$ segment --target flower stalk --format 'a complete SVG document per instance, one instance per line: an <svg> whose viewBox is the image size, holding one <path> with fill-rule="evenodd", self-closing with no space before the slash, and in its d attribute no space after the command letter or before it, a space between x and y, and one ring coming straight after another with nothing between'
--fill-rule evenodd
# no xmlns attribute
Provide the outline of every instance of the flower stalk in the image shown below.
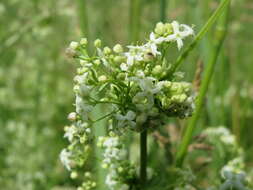
<svg viewBox="0 0 253 190"><path fill-rule="evenodd" d="M228 17L229 8L229 4L226 4L227 6L224 12L222 13L224 13L220 19L218 24L216 27L214 50L210 59L207 65L206 71L204 75L200 89L200 91L196 101L196 110L193 116L190 120L186 129L182 142L179 147L179 150L176 155L176 166L181 167L184 159L187 153L187 150L193 135L193 133L196 127L197 121L201 114L203 105L208 88L209 84L210 84L211 78L214 72L215 65L216 65L220 50L222 46L224 40L226 36ZM230 2L226 0L225 0L221 3Z"/></svg>
<svg viewBox="0 0 253 190"><path fill-rule="evenodd" d="M145 186L147 179L147 130L145 130L140 133L140 182L143 188Z"/></svg>

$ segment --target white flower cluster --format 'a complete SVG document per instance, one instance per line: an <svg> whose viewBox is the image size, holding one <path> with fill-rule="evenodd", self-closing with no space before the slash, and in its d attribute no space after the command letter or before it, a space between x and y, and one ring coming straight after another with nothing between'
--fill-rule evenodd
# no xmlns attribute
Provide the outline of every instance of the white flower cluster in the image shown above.
<svg viewBox="0 0 253 190"><path fill-rule="evenodd" d="M250 189L246 187L247 183L246 174L243 170L244 166L243 159L242 160L241 156L230 161L227 165L222 168L221 173L222 176L225 181L224 182L219 189L224 190L236 189L241 190L248 190Z"/></svg>
<svg viewBox="0 0 253 190"><path fill-rule="evenodd" d="M184 24L180 24L176 21L174 21L170 24L168 24L158 23L155 29L155 32L151 32L149 39L149 41L145 44L141 46L127 46L129 49L129 51L123 54L127 57L127 59L126 63L122 63L121 65L121 69L125 71L126 71L136 63L143 61L149 60L153 55L155 57L162 54L159 50L158 46L165 43L176 42L177 42L177 46L179 50L183 47L183 41L186 37L194 35L194 32L192 28Z"/></svg>
<svg viewBox="0 0 253 190"><path fill-rule="evenodd" d="M103 156L104 156L102 167L108 169L108 174L107 174L105 182L110 189L113 190L126 190L130 189L130 185L129 183L135 176L135 170L133 166L131 165L127 159L127 153L123 146L121 139L122 138L118 136L114 136L116 135L112 133L110 137L100 137L98 141L98 146L103 148L104 152Z"/></svg>
<svg viewBox="0 0 253 190"><path fill-rule="evenodd" d="M171 117L179 117L181 118L190 116L194 108L194 100L190 83L182 82L176 82L173 74L168 78L169 69L171 65L166 59L166 51L176 41L178 49L181 49L185 38L194 34L193 29L186 25L174 21L171 23L158 23L155 28L151 33L147 42L143 45L132 46L127 46L128 50L125 52L123 47L119 44L115 45L112 49L108 47L102 47L102 42L98 38L94 43L95 51L91 54L88 53L87 46L88 41L84 38L77 42L71 42L69 47L66 51L67 55L78 60L80 66L77 70L77 74L74 78L75 84L74 88L75 96L75 112L70 113L68 117L72 124L66 127L64 136L71 144L61 152L60 156L61 160L68 170L72 170L76 167L83 165L88 157L92 138L90 134L92 124L103 119L108 119L110 130L122 131L128 128L137 131L143 130L142 126L149 127L159 126L164 115ZM123 183L128 175L130 179L135 171L130 174L131 168L130 164L123 161L126 153L119 145L113 144L119 141L118 137L111 137L104 142L105 154L104 165L108 165L110 171L107 177L107 183L110 187L124 190L128 188L127 183ZM102 118L97 118L91 113L98 104L104 104L108 110ZM119 166L116 170L114 166ZM125 175L122 179L119 177ZM117 182L121 182L121 186Z"/></svg>
<svg viewBox="0 0 253 190"><path fill-rule="evenodd" d="M229 128L226 128L222 126L218 127L212 127L208 128L203 131L203 134L206 134L209 138L210 136L210 139L214 137L217 138L219 138L220 141L226 145L237 146L236 144L236 140L234 135L232 135L228 129Z"/></svg>

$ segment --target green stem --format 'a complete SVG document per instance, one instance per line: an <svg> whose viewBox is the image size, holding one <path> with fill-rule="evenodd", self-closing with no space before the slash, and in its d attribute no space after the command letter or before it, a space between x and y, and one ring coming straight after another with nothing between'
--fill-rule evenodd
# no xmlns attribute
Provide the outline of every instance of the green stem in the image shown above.
<svg viewBox="0 0 253 190"><path fill-rule="evenodd" d="M167 0L160 0L160 20L161 22L165 22L166 18L166 12L167 8L166 10L167 6Z"/></svg>
<svg viewBox="0 0 253 190"><path fill-rule="evenodd" d="M172 66L170 70L166 76L165 78L170 78L172 75L177 69L180 65L187 57L190 52L194 49L197 44L209 30L214 23L217 19L223 12L226 6L229 4L230 0L223 0L220 4L219 6L213 14L208 20L204 26L202 28L199 33L198 33L193 41L185 50L177 59L176 61Z"/></svg>
<svg viewBox="0 0 253 190"><path fill-rule="evenodd" d="M187 153L187 150L193 135L197 122L197 121L201 114L203 105L210 81L212 76L214 72L215 65L217 62L218 56L224 40L226 36L228 15L228 10L229 6L227 8L220 20L216 28L215 35L214 50L210 59L207 65L207 66L203 79L200 89L200 91L196 101L196 110L193 116L190 120L187 127L181 143L179 147L179 150L176 155L176 166L181 167L184 159ZM225 0L221 3L224 4L224 2L228 2L229 1Z"/></svg>
<svg viewBox="0 0 253 190"><path fill-rule="evenodd" d="M141 1L139 0L130 0L130 26L129 30L130 42L137 42L138 38L139 39L140 28L140 24L141 8Z"/></svg>
<svg viewBox="0 0 253 190"><path fill-rule="evenodd" d="M145 130L140 133L140 180L142 187L144 187L146 183L147 177L147 130Z"/></svg>

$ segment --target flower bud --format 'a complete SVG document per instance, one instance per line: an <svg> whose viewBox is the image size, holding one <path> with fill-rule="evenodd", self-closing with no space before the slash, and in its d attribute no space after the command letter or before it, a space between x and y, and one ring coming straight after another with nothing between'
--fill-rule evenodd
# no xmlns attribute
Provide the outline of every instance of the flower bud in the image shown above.
<svg viewBox="0 0 253 190"><path fill-rule="evenodd" d="M70 114L69 112L68 119L68 120L73 121L75 121L77 119L77 115L76 112L71 112Z"/></svg>
<svg viewBox="0 0 253 190"><path fill-rule="evenodd" d="M98 59L97 58L94 62L94 64L98 66L99 65L101 64L101 61Z"/></svg>
<svg viewBox="0 0 253 190"><path fill-rule="evenodd" d="M74 49L70 48L66 48L65 53L67 56L67 57L72 58L76 56L77 54L77 53Z"/></svg>
<svg viewBox="0 0 253 190"><path fill-rule="evenodd" d="M73 173L72 171L70 176L72 179L76 179L78 177L78 173L74 171Z"/></svg>
<svg viewBox="0 0 253 190"><path fill-rule="evenodd" d="M152 73L153 75L158 76L162 73L162 69L161 65L157 65L153 68Z"/></svg>
<svg viewBox="0 0 253 190"><path fill-rule="evenodd" d="M165 28L163 23L161 22L160 22L156 24L155 33L159 35L163 35L165 31Z"/></svg>
<svg viewBox="0 0 253 190"><path fill-rule="evenodd" d="M117 75L117 79L121 80L125 80L126 76L126 74L124 73L120 73Z"/></svg>
<svg viewBox="0 0 253 190"><path fill-rule="evenodd" d="M88 42L87 39L88 38L81 38L80 43L81 45L86 46Z"/></svg>
<svg viewBox="0 0 253 190"><path fill-rule="evenodd" d="M113 51L116 53L122 53L123 51L123 49L121 45L120 44L116 44L113 48Z"/></svg>
<svg viewBox="0 0 253 190"><path fill-rule="evenodd" d="M168 35L173 33L173 28L171 24L167 23L165 25L165 30L167 34Z"/></svg>
<svg viewBox="0 0 253 190"><path fill-rule="evenodd" d="M84 175L86 178L91 178L91 173L89 172L85 172Z"/></svg>
<svg viewBox="0 0 253 190"><path fill-rule="evenodd" d="M79 46L79 43L74 41L72 41L69 46L69 48L74 49L72 50L76 50Z"/></svg>
<svg viewBox="0 0 253 190"><path fill-rule="evenodd" d="M99 76L98 81L101 82L105 82L107 79L108 78L104 75L100 75L102 76Z"/></svg>
<svg viewBox="0 0 253 190"><path fill-rule="evenodd" d="M107 55L111 53L111 49L108 47L104 47L103 51L105 55Z"/></svg>
<svg viewBox="0 0 253 190"><path fill-rule="evenodd" d="M94 46L97 48L100 48L102 44L101 40L100 39L96 39L94 42Z"/></svg>
<svg viewBox="0 0 253 190"><path fill-rule="evenodd" d="M120 63L124 61L126 59L122 56L116 56L115 55L114 60L116 63Z"/></svg>

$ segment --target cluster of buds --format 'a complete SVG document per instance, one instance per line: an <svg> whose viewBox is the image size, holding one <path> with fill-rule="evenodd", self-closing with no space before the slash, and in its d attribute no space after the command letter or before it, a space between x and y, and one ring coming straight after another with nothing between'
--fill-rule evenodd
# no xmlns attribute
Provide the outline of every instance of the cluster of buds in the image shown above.
<svg viewBox="0 0 253 190"><path fill-rule="evenodd" d="M92 179L91 173L89 172L85 172L84 177L84 183L83 181L82 186L78 187L77 190L89 190L93 189L97 186L96 181L95 183Z"/></svg>
<svg viewBox="0 0 253 190"><path fill-rule="evenodd" d="M130 189L131 183L132 182L133 182L136 177L136 173L135 169L127 159L127 152L123 145L121 137L117 136L113 133L111 132L109 137L100 137L98 140L98 147L100 147L104 149L104 155L103 153L104 158L102 162L102 167L108 169L108 171L105 182L110 189L113 190L126 190Z"/></svg>

